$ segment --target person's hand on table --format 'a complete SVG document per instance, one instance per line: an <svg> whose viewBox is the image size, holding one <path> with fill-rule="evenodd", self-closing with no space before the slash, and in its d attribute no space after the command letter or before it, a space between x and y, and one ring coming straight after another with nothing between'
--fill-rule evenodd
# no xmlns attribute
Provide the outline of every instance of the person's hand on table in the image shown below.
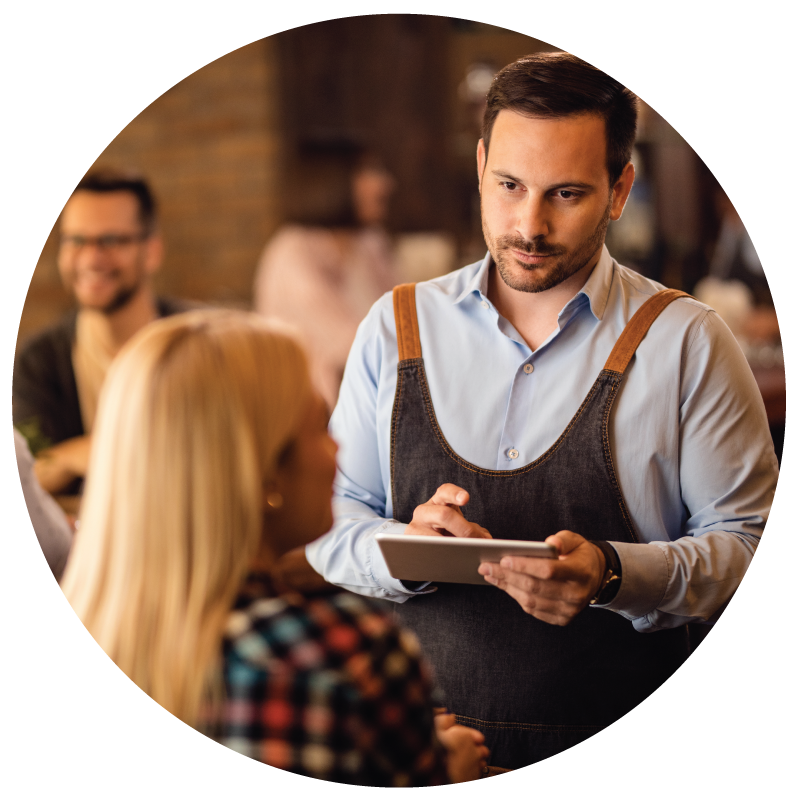
<svg viewBox="0 0 800 800"><path fill-rule="evenodd" d="M453 714L438 714L433 718L437 735L446 751L446 758L448 777L452 783L464 782L481 778L489 756L489 750L484 744L484 735L478 730L457 724Z"/></svg>
<svg viewBox="0 0 800 800"><path fill-rule="evenodd" d="M517 601L525 612L547 623L564 626L568 624L589 602L599 589L606 570L605 558L601 550L579 534L565 530L547 538L545 542L556 547L559 552L558 559L511 556L503 557L499 564L486 562L482 563L478 571L490 583L506 592Z"/></svg>
<svg viewBox="0 0 800 800"><path fill-rule="evenodd" d="M71 484L75 479L85 477L87 472L91 446L91 436L85 435L66 440L38 453L34 465L35 474L41 486L51 494L55 494Z"/></svg>
<svg viewBox="0 0 800 800"><path fill-rule="evenodd" d="M484 528L465 519L461 509L469 500L469 493L454 484L443 484L437 490L431 499L414 510L412 521L405 530L405 534L434 536L449 535L464 538L492 538L491 534Z"/></svg>

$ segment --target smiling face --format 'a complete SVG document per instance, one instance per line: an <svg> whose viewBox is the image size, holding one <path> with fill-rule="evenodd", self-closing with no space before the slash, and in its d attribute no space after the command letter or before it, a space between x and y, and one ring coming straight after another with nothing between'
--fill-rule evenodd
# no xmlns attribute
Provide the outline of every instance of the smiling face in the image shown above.
<svg viewBox="0 0 800 800"><path fill-rule="evenodd" d="M160 266L162 247L160 238L154 234L147 234L142 228L137 200L133 194L126 191L99 193L81 190L76 192L68 201L62 213L60 230L61 240L58 256L58 266L63 283L75 296L80 306L110 314L123 307L138 293L148 286L150 277Z"/></svg>
<svg viewBox="0 0 800 800"><path fill-rule="evenodd" d="M481 139L478 149L478 170L480 183L483 232L489 251L506 286L521 292L544 292L582 271L587 276L599 258L609 220L619 218L633 182L633 166L628 164L617 182L610 188L606 160L605 122L600 116L587 114L552 119L530 118L504 108L498 115L493 127L488 157Z"/></svg>

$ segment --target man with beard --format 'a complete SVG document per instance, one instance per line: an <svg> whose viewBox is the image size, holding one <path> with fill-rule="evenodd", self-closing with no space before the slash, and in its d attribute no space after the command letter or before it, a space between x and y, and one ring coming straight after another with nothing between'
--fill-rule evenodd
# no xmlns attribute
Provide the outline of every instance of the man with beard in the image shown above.
<svg viewBox="0 0 800 800"><path fill-rule="evenodd" d="M100 388L111 360L126 341L152 320L186 309L186 305L154 296L152 279L162 262L163 245L157 226L155 200L147 183L141 177L111 170L89 172L74 190L61 215L58 266L63 284L74 296L78 305L56 325L32 337L17 354L13 382L13 422L38 449L35 470L42 487L53 493L73 491L86 473L90 439Z"/></svg>
<svg viewBox="0 0 800 800"><path fill-rule="evenodd" d="M397 289L377 302L361 326L350 355L330 430L340 444L333 530L307 548L308 560L327 580L356 592L395 601L400 619L416 632L433 664L444 702L459 721L482 730L491 751L491 772L522 767L571 747L621 717L663 683L688 655L687 623L713 624L732 596L753 556L771 504L778 471L765 413L753 376L733 336L711 309L614 262L604 244L607 225L621 215L635 176L630 159L636 129L637 99L617 81L567 53L523 57L499 72L490 88L477 157L486 258L439 279ZM512 557L478 568L488 586L411 583L391 577L375 538L379 532L546 541L557 547L558 560Z"/></svg>

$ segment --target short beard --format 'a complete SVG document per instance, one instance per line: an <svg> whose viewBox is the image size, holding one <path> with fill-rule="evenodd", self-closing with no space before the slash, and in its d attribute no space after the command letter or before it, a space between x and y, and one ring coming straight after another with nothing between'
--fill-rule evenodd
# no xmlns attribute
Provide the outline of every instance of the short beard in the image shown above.
<svg viewBox="0 0 800 800"><path fill-rule="evenodd" d="M110 315L120 310L129 304L133 298L139 291L142 283L138 282L133 286L121 288L107 305L100 309L103 314Z"/></svg>
<svg viewBox="0 0 800 800"><path fill-rule="evenodd" d="M544 292L562 283L585 267L603 244L610 219L611 203L610 201L601 219L591 235L579 245L577 249L571 253L562 246L545 244L542 237L537 237L529 242L522 238L511 235L498 236L496 240L491 237L484 220L483 225L484 238L500 275L505 284L517 291L532 293ZM545 272L541 266L522 263L513 258L507 250L512 249L532 255L546 255L555 257L555 263ZM522 276L515 274L509 263L510 258L527 273Z"/></svg>

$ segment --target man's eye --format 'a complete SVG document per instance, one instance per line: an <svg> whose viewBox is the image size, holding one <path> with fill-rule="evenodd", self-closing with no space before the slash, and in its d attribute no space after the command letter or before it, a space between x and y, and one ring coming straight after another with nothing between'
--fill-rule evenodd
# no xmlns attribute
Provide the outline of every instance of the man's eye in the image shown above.
<svg viewBox="0 0 800 800"><path fill-rule="evenodd" d="M517 184L513 182L509 181L505 181L500 184L508 191L513 191L517 188Z"/></svg>
<svg viewBox="0 0 800 800"><path fill-rule="evenodd" d="M562 199L569 200L578 197L578 195L576 192L569 190L558 190L558 196Z"/></svg>

